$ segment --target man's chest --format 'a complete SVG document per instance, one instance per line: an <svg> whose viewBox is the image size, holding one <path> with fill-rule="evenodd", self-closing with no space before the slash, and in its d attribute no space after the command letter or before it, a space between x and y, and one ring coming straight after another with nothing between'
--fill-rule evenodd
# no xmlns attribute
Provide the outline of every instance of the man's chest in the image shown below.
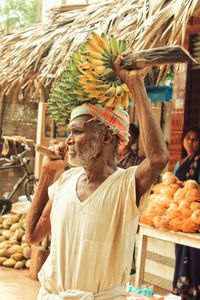
<svg viewBox="0 0 200 300"><path fill-rule="evenodd" d="M103 184L104 180L99 180L95 182L87 182L84 177L80 176L81 177L77 180L76 189L76 194L79 200L80 201L82 202L89 198L99 187Z"/></svg>

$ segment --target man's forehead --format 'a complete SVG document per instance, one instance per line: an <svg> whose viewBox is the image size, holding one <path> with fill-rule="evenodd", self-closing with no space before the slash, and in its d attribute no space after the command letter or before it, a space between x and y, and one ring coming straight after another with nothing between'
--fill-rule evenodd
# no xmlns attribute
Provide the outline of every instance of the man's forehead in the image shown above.
<svg viewBox="0 0 200 300"><path fill-rule="evenodd" d="M72 128L76 126L81 126L83 127L92 125L92 124L94 120L93 116L89 115L82 115L80 116L79 116L70 121L69 126L68 124L68 128Z"/></svg>

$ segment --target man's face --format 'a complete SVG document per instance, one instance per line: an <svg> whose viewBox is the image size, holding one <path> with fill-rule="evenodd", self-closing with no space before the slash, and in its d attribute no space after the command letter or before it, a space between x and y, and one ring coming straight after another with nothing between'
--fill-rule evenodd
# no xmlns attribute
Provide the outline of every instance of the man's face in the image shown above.
<svg viewBox="0 0 200 300"><path fill-rule="evenodd" d="M89 121L92 117L89 115L85 115L76 118L70 122L69 127L69 135L66 141L68 145L68 160L69 164L73 166L77 166L90 167L96 160L99 156L101 152L102 144L100 137L101 134L99 128L100 125L93 121Z"/></svg>

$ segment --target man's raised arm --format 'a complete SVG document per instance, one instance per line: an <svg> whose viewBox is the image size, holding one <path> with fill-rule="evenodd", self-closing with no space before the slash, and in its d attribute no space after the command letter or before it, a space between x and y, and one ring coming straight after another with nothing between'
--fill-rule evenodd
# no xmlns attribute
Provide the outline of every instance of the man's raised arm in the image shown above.
<svg viewBox="0 0 200 300"><path fill-rule="evenodd" d="M143 79L141 75L138 71L131 71L125 70L120 68L121 59L122 58L118 57L115 63L115 67L117 75L126 83L129 89L133 96L136 107L137 116L138 118L141 136L142 143L145 151L146 158L139 166L136 172L136 176L137 196L138 199L147 191L156 180L159 175L167 163L168 159L168 153L165 141L159 124L155 117L149 100L145 89Z"/></svg>

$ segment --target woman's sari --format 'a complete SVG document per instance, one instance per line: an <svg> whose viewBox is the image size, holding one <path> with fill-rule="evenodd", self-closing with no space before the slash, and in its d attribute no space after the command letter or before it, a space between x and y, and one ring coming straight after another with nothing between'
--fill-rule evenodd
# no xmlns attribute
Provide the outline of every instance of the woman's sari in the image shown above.
<svg viewBox="0 0 200 300"><path fill-rule="evenodd" d="M176 244L175 247L175 258L176 256L175 269L173 283L173 293L182 297L182 299L193 300L200 300L200 251L199 249L181 245ZM200 149L192 156L188 157L181 163L179 163L179 166L175 168L175 174L181 181L185 181L189 179L195 180L200 184Z"/></svg>

